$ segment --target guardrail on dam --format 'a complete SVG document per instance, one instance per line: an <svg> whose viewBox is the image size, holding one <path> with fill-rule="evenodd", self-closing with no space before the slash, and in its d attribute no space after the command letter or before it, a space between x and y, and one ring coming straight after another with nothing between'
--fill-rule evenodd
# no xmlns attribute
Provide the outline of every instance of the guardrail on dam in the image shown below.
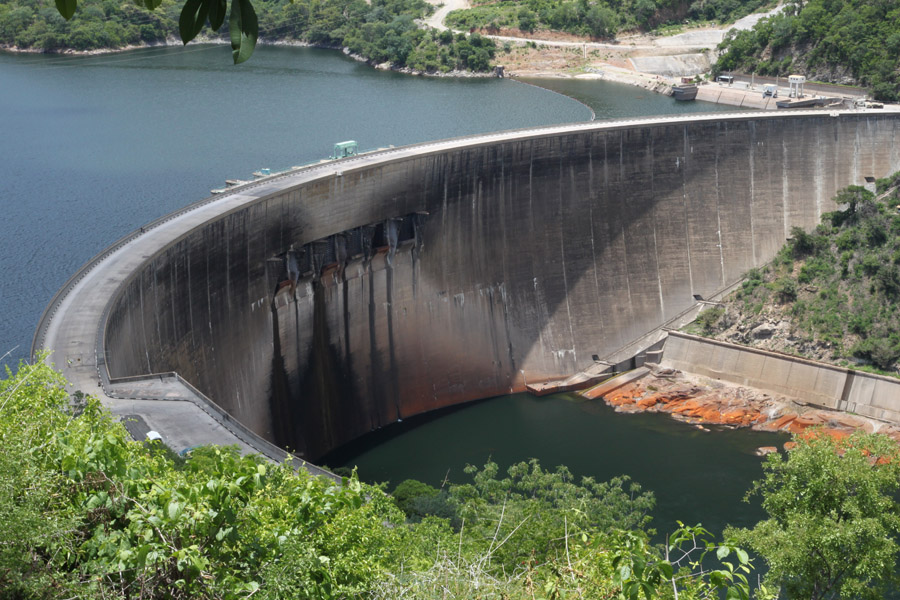
<svg viewBox="0 0 900 600"><path fill-rule="evenodd" d="M95 364L86 350L84 370L116 378L174 371L255 433L312 459L368 431L410 415L479 398L523 390L527 382L568 376L628 343L739 278L743 272L772 258L794 226L814 228L836 190L900 169L900 115L889 112L808 112L695 116L584 124L495 134L396 149L301 170L244 188L177 217L120 246L104 264L121 255L116 271L98 277L90 295L103 309L79 334L98 352ZM80 300L60 298L39 327L36 345L70 352L77 345L65 322L84 306Z"/></svg>

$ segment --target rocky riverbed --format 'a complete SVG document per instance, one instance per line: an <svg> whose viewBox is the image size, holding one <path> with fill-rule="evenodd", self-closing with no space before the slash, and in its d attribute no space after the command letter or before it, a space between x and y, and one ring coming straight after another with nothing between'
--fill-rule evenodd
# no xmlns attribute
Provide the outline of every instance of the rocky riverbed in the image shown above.
<svg viewBox="0 0 900 600"><path fill-rule="evenodd" d="M756 430L808 435L816 431L838 438L848 437L855 431L876 432L886 434L900 443L900 427L857 415L804 405L789 397L752 388L734 385L711 379L653 365L647 365L651 370L646 376L605 393L602 398L607 404L624 413L651 412L669 413L673 418L703 429L713 426L736 428L748 427ZM776 451L775 447L759 449L761 454ZM590 389L581 393L587 397L593 397Z"/></svg>

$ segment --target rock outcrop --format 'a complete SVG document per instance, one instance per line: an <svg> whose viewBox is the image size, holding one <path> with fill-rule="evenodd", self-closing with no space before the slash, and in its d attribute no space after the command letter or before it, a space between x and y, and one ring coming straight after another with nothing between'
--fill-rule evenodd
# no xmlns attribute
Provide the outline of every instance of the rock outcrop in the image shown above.
<svg viewBox="0 0 900 600"><path fill-rule="evenodd" d="M621 386L603 396L604 401L618 412L632 413L641 412L662 412L684 422L700 426L714 425L738 428L747 427L762 431L782 432L800 435L810 435L816 432L839 438L847 437L857 430L884 433L900 443L900 428L860 416L802 405L785 396L771 394L757 389L727 384L722 382L667 369L652 368L646 376ZM761 455L771 452L768 446L759 450ZM583 394L591 398L589 389Z"/></svg>

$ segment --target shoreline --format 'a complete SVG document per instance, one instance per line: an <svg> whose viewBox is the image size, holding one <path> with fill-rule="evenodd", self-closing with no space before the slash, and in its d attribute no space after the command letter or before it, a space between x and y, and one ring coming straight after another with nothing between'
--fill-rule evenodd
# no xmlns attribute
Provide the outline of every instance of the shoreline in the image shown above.
<svg viewBox="0 0 900 600"><path fill-rule="evenodd" d="M553 70L545 69L507 71L501 77L496 71L479 73L470 71L428 72L418 71L409 67L399 67L389 63L378 63L361 55L352 53L347 47L312 43L296 40L285 40L259 41L258 46L312 48L340 52L355 61L363 63L376 70L391 71L413 76L444 78L506 78L528 85L538 85L523 79L547 80L560 79L591 80L601 80L635 87L666 96L673 96L672 86L676 84L667 77L648 74L609 64L584 67L581 72L573 72L568 69ZM185 46L179 40L171 37L164 42L125 46L121 48L108 48L80 51L69 49L51 52L40 50L0 47L0 51L12 54L40 54L62 57L87 57L120 54L139 50ZM699 98L714 103L742 106L740 101L725 101L732 97L723 93L714 98ZM227 40L208 38L195 40L194 45L229 45ZM594 121L594 110L571 96L567 97L587 107Z"/></svg>
<svg viewBox="0 0 900 600"><path fill-rule="evenodd" d="M316 44L299 40L278 39L270 41L266 40L259 40L256 46L312 48L327 50L338 51L355 61L364 63L377 70L388 70L414 76L468 78L499 78L495 70L491 72L478 72L453 70L445 73L420 71L407 67L399 67L389 63L378 63L373 60L357 54L352 53L348 47L336 45ZM119 48L104 48L82 51L71 49L66 49L59 51L51 51L5 46L0 46L0 53L43 55L65 57L83 57L119 54L138 50L187 46L175 38L167 38L164 42L130 45ZM213 38L196 38L189 45L229 45L228 40Z"/></svg>
<svg viewBox="0 0 900 600"><path fill-rule="evenodd" d="M712 379L699 375L648 363L646 375L610 389L602 384L577 393L585 398L601 400L619 413L665 413L674 419L704 431L710 431L709 426L734 429L745 428L763 432L788 433L801 437L822 434L838 439L846 438L856 431L885 434L900 444L900 426L865 416L806 405L788 396ZM774 446L763 446L757 452L761 455L777 451ZM795 442L786 442L784 449L789 450Z"/></svg>
<svg viewBox="0 0 900 600"><path fill-rule="evenodd" d="M503 68L501 59L491 72L460 71L436 72L419 71L406 66L402 67L387 63L379 63L364 56L352 53L348 47L336 45L318 44L297 40L286 39L266 40L260 39L256 45L261 46L314 48L338 51L358 62L362 62L377 70L392 71L414 76L466 78L503 78L516 79L520 78L551 79L561 78L570 79L601 79L631 85L666 95L671 95L671 85L664 77L642 73L610 64L605 64L601 67L589 66L584 68L582 72L573 73L566 69L543 69L510 71L498 76L497 67ZM171 37L163 41L151 43L133 44L117 48L103 48L88 50L63 49L55 51L7 46L0 46L0 52L12 54L25 54L67 57L87 57L126 53L137 50L177 47L184 47L180 40ZM217 38L198 38L189 45L229 45L228 40ZM522 45L531 40L522 39ZM503 57L498 54L498 59Z"/></svg>

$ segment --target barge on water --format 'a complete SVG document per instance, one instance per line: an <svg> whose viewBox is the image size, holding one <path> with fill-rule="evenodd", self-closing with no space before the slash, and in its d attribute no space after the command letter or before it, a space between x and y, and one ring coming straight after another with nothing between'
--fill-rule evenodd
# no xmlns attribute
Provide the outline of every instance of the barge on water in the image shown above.
<svg viewBox="0 0 900 600"><path fill-rule="evenodd" d="M673 97L679 101L687 101L694 100L698 93L698 88L697 84L690 83L692 84L684 84L673 86Z"/></svg>

